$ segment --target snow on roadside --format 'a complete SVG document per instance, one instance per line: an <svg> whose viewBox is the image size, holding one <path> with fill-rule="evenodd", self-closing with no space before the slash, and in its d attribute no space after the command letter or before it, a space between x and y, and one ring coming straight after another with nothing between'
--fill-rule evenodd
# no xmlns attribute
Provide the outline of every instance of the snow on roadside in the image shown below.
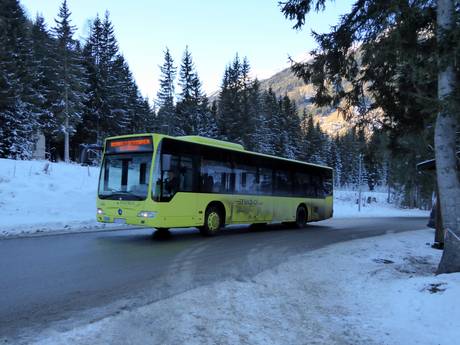
<svg viewBox="0 0 460 345"><path fill-rule="evenodd" d="M335 190L334 193L334 218L345 218L368 217L429 217L429 211L414 209L408 209L400 208L392 204L387 202L387 193L373 191L375 192L363 191L361 198L361 209L359 212L357 202L359 195L357 191Z"/></svg>
<svg viewBox="0 0 460 345"><path fill-rule="evenodd" d="M78 164L56 163L50 163L46 161L24 161L5 159L0 159L0 236L56 231L83 231L91 229L108 227L95 221L96 198L99 169L95 167L84 167ZM334 200L334 218L380 216L384 217L403 216L429 216L427 211L399 209L390 204L386 204L386 193L368 192L363 196L374 198L376 202L367 205L358 213L356 202L357 193L350 191L335 191Z"/></svg>
<svg viewBox="0 0 460 345"><path fill-rule="evenodd" d="M95 219L96 199L96 193L99 169L94 167L85 167L76 164L56 163L50 163L46 161L25 161L5 159L0 159L0 235L12 235L24 233L55 231L75 231L98 228L104 228L103 224L98 224Z"/></svg>
<svg viewBox="0 0 460 345"><path fill-rule="evenodd" d="M433 273L441 253L429 247L427 243L432 240L433 234L429 229L352 241L334 245L295 257L285 263L251 278L221 282L199 288L132 310L125 310L115 315L69 331L50 330L43 333L35 344L214 344L406 344L430 344L449 345L457 343L460 333L457 322L460 318L460 274L434 276Z"/></svg>

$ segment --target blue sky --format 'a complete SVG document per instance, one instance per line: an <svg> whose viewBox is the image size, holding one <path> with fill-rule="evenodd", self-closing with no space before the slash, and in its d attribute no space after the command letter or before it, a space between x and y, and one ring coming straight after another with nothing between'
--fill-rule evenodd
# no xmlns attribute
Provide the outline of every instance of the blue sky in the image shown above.
<svg viewBox="0 0 460 345"><path fill-rule="evenodd" d="M159 76L159 66L163 61L163 51L168 45L178 66L185 47L188 44L206 92L210 93L218 89L225 67L238 51L240 56L247 56L252 66L253 75L262 80L287 66L288 55L299 59L316 46L310 35L310 29L323 33L336 23L339 17L350 9L352 0L342 0L329 2L327 12L310 14L304 29L300 32L292 29L293 23L285 19L279 9L277 0L178 0L174 1L144 0L67 0L71 11L73 24L79 28L77 35L83 39L87 36L89 24L98 12L102 17L107 9L114 25L119 45L131 68L142 93L151 98L156 96ZM29 17L35 17L37 12L43 14L49 27L53 25L61 0L20 0Z"/></svg>

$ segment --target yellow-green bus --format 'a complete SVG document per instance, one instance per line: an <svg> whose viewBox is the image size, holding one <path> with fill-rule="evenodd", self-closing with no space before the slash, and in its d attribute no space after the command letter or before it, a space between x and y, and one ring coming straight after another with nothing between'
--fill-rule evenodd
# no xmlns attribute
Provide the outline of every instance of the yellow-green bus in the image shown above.
<svg viewBox="0 0 460 345"><path fill-rule="evenodd" d="M197 227L204 236L214 235L226 224L263 224L275 222L288 222L297 227L305 227L307 222L323 220L333 216L332 176L332 168L246 151L241 145L197 136L172 137L160 134L141 134L106 138L99 182L97 204L97 218L99 222L137 225L155 228L160 230L183 227Z"/></svg>

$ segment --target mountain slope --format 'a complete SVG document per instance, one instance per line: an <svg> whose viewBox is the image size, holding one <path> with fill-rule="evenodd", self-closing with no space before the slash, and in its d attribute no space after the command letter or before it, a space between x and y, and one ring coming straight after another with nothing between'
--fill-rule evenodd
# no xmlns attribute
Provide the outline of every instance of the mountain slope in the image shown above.
<svg viewBox="0 0 460 345"><path fill-rule="evenodd" d="M319 108L310 101L314 94L314 87L310 84L306 84L294 75L290 68L286 68L267 79L261 81L261 89L267 89L271 88L277 95L282 96L287 94L289 98L295 102L299 110L299 116L301 116L304 110L314 115L314 120L320 123L321 128L327 133L332 136L345 134L344 133L352 126L343 119L336 109L329 108L325 107Z"/></svg>

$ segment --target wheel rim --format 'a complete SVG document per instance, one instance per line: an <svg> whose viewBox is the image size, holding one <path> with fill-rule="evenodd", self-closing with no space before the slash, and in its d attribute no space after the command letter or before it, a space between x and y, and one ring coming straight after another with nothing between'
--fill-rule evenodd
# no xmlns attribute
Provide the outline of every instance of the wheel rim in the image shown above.
<svg viewBox="0 0 460 345"><path fill-rule="evenodd" d="M208 216L208 229L213 232L217 230L219 230L218 229L220 225L220 217L218 213L216 212L211 212Z"/></svg>

